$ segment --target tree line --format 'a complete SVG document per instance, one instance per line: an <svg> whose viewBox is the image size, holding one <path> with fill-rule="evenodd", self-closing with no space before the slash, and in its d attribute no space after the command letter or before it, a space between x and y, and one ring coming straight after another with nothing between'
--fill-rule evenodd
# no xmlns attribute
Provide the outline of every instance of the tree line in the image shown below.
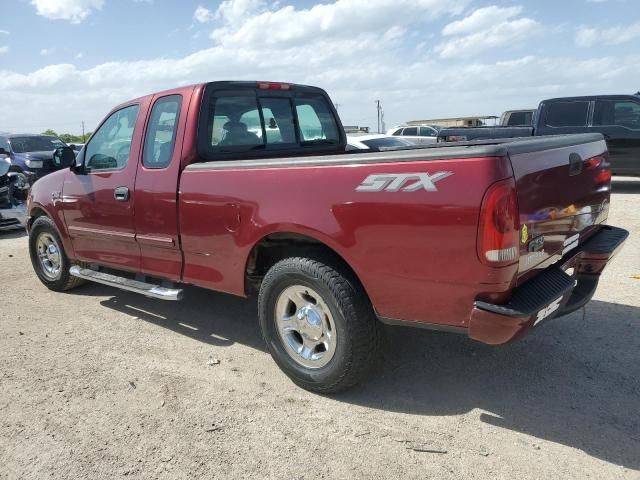
<svg viewBox="0 0 640 480"><path fill-rule="evenodd" d="M88 132L84 135L74 135L67 133L58 134L58 133L51 129L49 129L41 133L44 135L56 136L64 142L68 144L77 143L86 143L86 140L90 138L92 132Z"/></svg>

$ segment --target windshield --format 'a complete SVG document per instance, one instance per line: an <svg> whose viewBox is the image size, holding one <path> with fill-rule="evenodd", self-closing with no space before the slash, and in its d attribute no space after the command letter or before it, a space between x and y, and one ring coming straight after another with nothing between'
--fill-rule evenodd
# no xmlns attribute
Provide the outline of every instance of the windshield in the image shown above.
<svg viewBox="0 0 640 480"><path fill-rule="evenodd" d="M13 137L9 139L14 153L21 153L45 151L51 151L57 148L66 145L62 141L55 137L45 136L29 136L25 137Z"/></svg>
<svg viewBox="0 0 640 480"><path fill-rule="evenodd" d="M389 137L383 137L374 139L364 140L361 143L365 144L367 147L375 149L385 147L399 147L412 146L413 144L405 140L399 138Z"/></svg>

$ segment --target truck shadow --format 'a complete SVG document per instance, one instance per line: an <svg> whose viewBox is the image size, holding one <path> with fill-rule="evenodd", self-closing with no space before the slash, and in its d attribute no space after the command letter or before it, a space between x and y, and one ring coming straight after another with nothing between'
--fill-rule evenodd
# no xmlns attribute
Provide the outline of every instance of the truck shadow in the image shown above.
<svg viewBox="0 0 640 480"><path fill-rule="evenodd" d="M636 470L640 470L640 340L636 331L640 324L640 308L597 301L588 304L584 322L581 311L547 324L526 338L504 347L489 347L460 336L405 329L390 329L387 336L389 343L385 364L380 374L362 386L339 396L340 400L372 408L428 416L454 415L480 410L480 421L582 450L592 456Z"/></svg>
<svg viewBox="0 0 640 480"><path fill-rule="evenodd" d="M155 299L97 284L89 284L79 289L73 290L73 294L110 297L100 302L103 306L167 329L213 346L229 346L235 343L240 343L261 351L266 351L263 342L258 324L256 320L257 303L256 299L245 299L193 287L186 288L184 300L179 302L165 301Z"/></svg>
<svg viewBox="0 0 640 480"><path fill-rule="evenodd" d="M637 330L640 325L640 308L593 300L588 306L584 321L581 311L543 326L523 340L501 347L484 346L464 336L405 328L386 328L387 338L384 362L375 375L363 384L341 394L333 396L333 400L381 410L428 416L450 416L480 410L479 419L485 423L582 450L591 456L636 470L640 470L640 341ZM186 289L186 302L163 302L97 285L91 285L73 292L78 294L114 296L101 302L104 306L211 345L227 346L237 342L265 352L256 318L256 302L191 287Z"/></svg>

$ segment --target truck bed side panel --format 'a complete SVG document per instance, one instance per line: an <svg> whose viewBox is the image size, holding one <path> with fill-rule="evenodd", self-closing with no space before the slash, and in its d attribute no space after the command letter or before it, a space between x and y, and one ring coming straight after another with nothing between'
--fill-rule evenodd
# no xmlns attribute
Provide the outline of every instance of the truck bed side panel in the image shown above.
<svg viewBox="0 0 640 480"><path fill-rule="evenodd" d="M269 234L287 232L302 234L322 242L342 256L360 278L379 315L386 318L465 326L479 288L484 291L506 291L515 275L515 268L491 269L480 263L475 252L479 209L484 192L491 183L513 175L507 157L431 159L425 152L409 154L424 156L411 161L392 161L397 152L387 152L379 157L390 160L368 162L365 156L335 156L328 162L306 160L305 166L289 160L270 162L268 166L257 162L212 162L208 165L192 165L183 172L180 182L180 217L181 239L185 257L184 282L239 295L245 295L245 269L250 252L256 243ZM420 188L413 191L402 191L418 181L409 179L395 192L390 182L379 191L355 191L371 175L400 176L413 173L435 175L441 172L452 173L433 183L431 191Z"/></svg>

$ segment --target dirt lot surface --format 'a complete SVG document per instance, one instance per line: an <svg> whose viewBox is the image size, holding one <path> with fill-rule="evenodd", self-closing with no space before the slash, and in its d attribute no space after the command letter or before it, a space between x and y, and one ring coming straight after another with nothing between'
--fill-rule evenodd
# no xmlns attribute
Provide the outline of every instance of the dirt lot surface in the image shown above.
<svg viewBox="0 0 640 480"><path fill-rule="evenodd" d="M269 478L306 479L367 478L640 479L640 278L640 217L640 179L617 179L614 185L610 223L628 228L633 232L624 250L603 276L598 293L586 310L544 325L525 339L505 347L486 347L462 336L407 329L389 329L385 363L368 383L335 397L323 397L300 390L284 376L264 350L256 318L256 302L189 287L185 302L166 303L92 284L66 294L51 293L36 280L27 257L27 239L22 233L0 234L0 478L51 478L92 479L121 477L174 479L193 478Z"/></svg>

